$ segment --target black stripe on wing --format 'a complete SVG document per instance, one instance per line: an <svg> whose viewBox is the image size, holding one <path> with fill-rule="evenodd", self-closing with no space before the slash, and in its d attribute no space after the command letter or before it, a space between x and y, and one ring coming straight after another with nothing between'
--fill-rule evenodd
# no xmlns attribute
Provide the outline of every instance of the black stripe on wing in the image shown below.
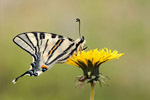
<svg viewBox="0 0 150 100"><path fill-rule="evenodd" d="M21 37L19 35L18 38L19 38L26 44L34 51L33 47L26 41Z"/></svg>
<svg viewBox="0 0 150 100"><path fill-rule="evenodd" d="M42 45L43 39L45 39L45 33L44 32L40 32L40 39L41 41L40 45Z"/></svg>
<svg viewBox="0 0 150 100"><path fill-rule="evenodd" d="M60 38L51 49L50 51L49 49L48 55L52 54L54 51L54 50L62 41Z"/></svg>
<svg viewBox="0 0 150 100"><path fill-rule="evenodd" d="M26 33L24 33L29 42L31 43L32 47L34 47L35 53L36 55L37 53L37 49L34 45L32 41L30 39Z"/></svg>
<svg viewBox="0 0 150 100"><path fill-rule="evenodd" d="M57 61L59 62L57 63L62 62L66 62L64 61L70 57L70 54L68 54L68 56ZM69 46L64 52L68 52L70 48L74 46L74 43L73 43L70 45Z"/></svg>
<svg viewBox="0 0 150 100"><path fill-rule="evenodd" d="M75 49L73 49L71 53L68 55L71 55L77 50L79 45L85 41L81 39L76 45Z"/></svg>
<svg viewBox="0 0 150 100"><path fill-rule="evenodd" d="M74 41L74 40L70 38L67 39L72 42Z"/></svg>
<svg viewBox="0 0 150 100"><path fill-rule="evenodd" d="M61 57L67 53L68 52L64 52L59 55L53 60L49 63L46 65L49 65L56 61Z"/></svg>
<svg viewBox="0 0 150 100"><path fill-rule="evenodd" d="M53 55L56 49L57 50L58 47L63 43L64 39L60 39L55 43L55 45L52 47L52 49L50 50L48 54L50 53L49 57L48 58L46 62L47 63ZM52 52L50 53L50 51ZM52 50L52 51L51 50Z"/></svg>
<svg viewBox="0 0 150 100"><path fill-rule="evenodd" d="M49 34L51 34L51 38L56 38L57 34L51 33Z"/></svg>
<svg viewBox="0 0 150 100"><path fill-rule="evenodd" d="M60 61L58 59L62 57L64 55L68 53L69 49L73 46L74 46L74 43L71 44L60 54L53 60L49 63L47 64L50 65L51 64L57 60ZM68 58L67 56L66 60ZM70 56L70 55L69 54L69 56Z"/></svg>
<svg viewBox="0 0 150 100"><path fill-rule="evenodd" d="M40 32L40 39L45 39L45 33L44 32Z"/></svg>
<svg viewBox="0 0 150 100"><path fill-rule="evenodd" d="M20 38L18 36L14 38L13 41L14 43L24 50L32 56L33 56L34 60L37 60L37 56L31 53L31 52L24 48L15 41L15 40L17 37Z"/></svg>
<svg viewBox="0 0 150 100"><path fill-rule="evenodd" d="M58 35L58 38L63 38L63 36L62 35Z"/></svg>
<svg viewBox="0 0 150 100"><path fill-rule="evenodd" d="M66 61L65 60L71 56L76 50L77 52L77 49L79 46L83 41L84 40L80 40L76 45L76 46L68 55L68 56L62 59L58 60L58 64L60 62ZM53 62L61 57L65 54L66 54L66 53L74 44L72 46L72 44L65 50L66 51L56 57L54 60L49 63L48 64L54 63ZM67 51L67 49L68 49L68 50Z"/></svg>
<svg viewBox="0 0 150 100"><path fill-rule="evenodd" d="M49 39L47 39L44 50L43 51L43 55L48 45L48 43Z"/></svg>
<svg viewBox="0 0 150 100"><path fill-rule="evenodd" d="M36 39L37 43L38 51L40 51L39 43L38 34L37 32L32 32L34 35Z"/></svg>

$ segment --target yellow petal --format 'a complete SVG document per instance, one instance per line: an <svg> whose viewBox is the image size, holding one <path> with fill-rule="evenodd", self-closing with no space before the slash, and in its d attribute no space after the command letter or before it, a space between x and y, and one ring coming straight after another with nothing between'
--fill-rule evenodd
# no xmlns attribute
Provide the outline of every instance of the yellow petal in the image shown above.
<svg viewBox="0 0 150 100"><path fill-rule="evenodd" d="M76 62L81 61L88 66L88 62L86 61L90 60L94 66L98 61L98 64L108 61L115 59L117 59L122 56L124 55L124 53L118 54L118 52L119 51L115 50L113 52L109 49L107 48L103 48L105 49L97 50L99 49L90 50L86 52L84 51L80 51L75 54L71 55L73 56L67 59L67 64L73 65L79 67L81 67L77 65Z"/></svg>

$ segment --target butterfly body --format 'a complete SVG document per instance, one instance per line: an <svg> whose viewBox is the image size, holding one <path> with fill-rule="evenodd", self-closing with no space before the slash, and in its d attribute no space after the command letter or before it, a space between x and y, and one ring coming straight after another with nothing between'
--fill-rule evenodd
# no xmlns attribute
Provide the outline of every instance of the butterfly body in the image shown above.
<svg viewBox="0 0 150 100"><path fill-rule="evenodd" d="M86 41L85 40L83 36L80 38L76 40L74 40L70 38L59 35L53 33L43 32L26 32L18 35L13 39L14 43L16 44L21 48L27 52L33 57L33 61L31 64L31 68L23 74L12 81L15 83L20 77L21 77L25 75L35 76L39 76L42 73L51 68L56 63L64 63L70 56L78 51L81 51L85 49L84 46Z"/></svg>

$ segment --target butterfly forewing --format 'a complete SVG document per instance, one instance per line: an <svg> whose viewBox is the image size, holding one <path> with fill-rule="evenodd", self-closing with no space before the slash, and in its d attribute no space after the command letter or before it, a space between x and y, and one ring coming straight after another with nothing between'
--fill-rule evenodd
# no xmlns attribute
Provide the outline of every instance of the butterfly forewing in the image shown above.
<svg viewBox="0 0 150 100"><path fill-rule="evenodd" d="M67 57L68 59L68 55L66 54L69 54L75 45L74 44L73 40L69 38L63 37L63 36L52 33L38 32L26 32L28 33L23 33L18 35L14 38L14 42L20 47L26 51L30 54L36 59L33 60L37 60L39 57L40 55L41 59L45 62L45 64L49 65L53 63L58 61L59 62L63 62L67 59L63 60L63 59Z"/></svg>

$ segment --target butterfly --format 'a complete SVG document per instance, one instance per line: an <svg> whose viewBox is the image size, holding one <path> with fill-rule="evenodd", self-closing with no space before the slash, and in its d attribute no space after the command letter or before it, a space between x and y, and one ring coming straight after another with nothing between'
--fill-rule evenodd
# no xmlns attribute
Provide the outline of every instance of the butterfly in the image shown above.
<svg viewBox="0 0 150 100"><path fill-rule="evenodd" d="M28 53L33 57L33 61L31 64L31 65L30 69L18 77L13 80L12 82L15 84L18 79L26 75L34 76L38 76L42 73L52 68L52 66L56 63L62 63L66 62L67 58L68 58L75 53L79 51L85 50L88 47L85 47L86 40L85 40L83 36L80 35L80 38L79 38L75 40L71 39L71 38L56 34L52 33L44 32L26 32L20 34L15 37L14 36L13 42ZM80 33L80 19L77 19L77 22L79 22L79 35Z"/></svg>

